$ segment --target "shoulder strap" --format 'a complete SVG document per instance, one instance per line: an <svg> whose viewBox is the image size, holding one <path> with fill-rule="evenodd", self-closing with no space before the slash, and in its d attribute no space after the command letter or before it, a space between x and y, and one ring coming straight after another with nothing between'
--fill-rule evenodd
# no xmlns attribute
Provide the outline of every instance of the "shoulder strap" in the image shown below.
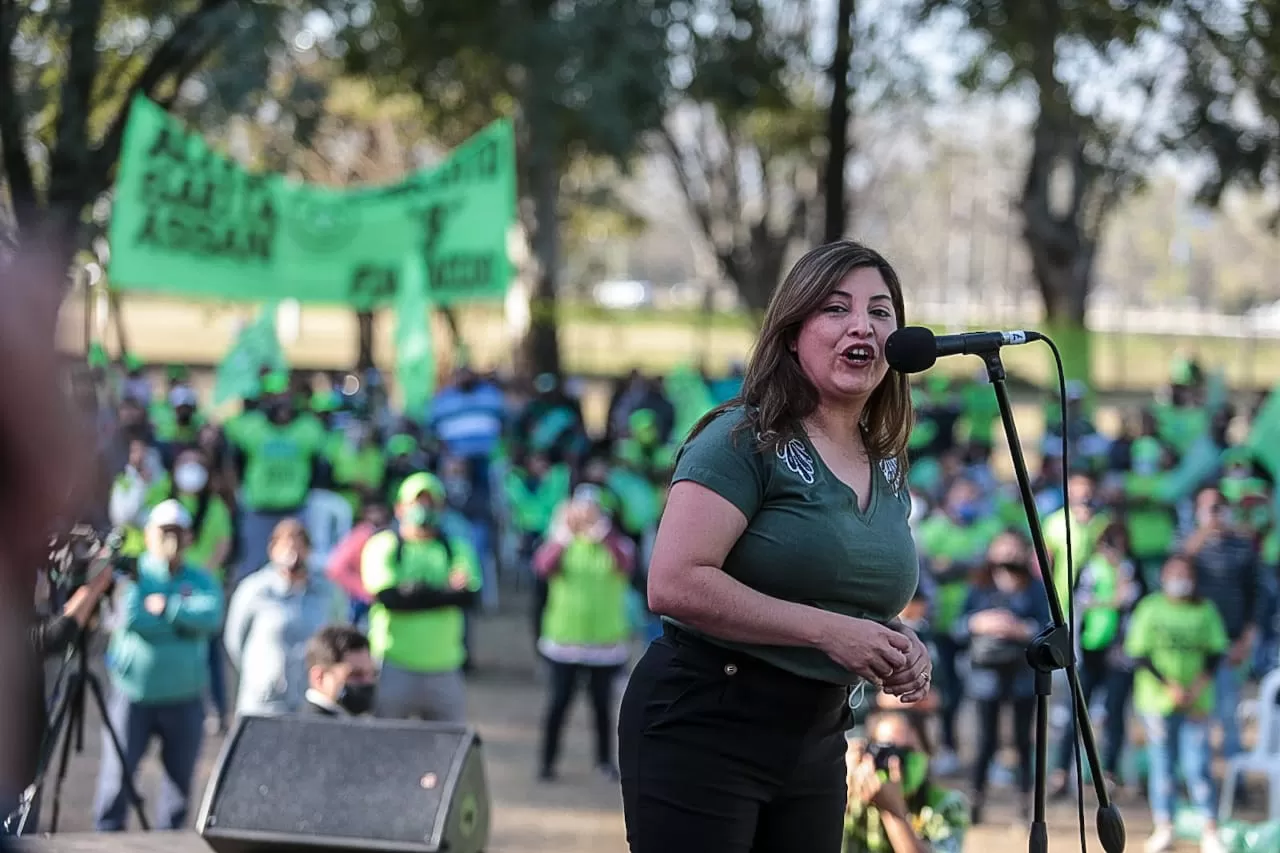
<svg viewBox="0 0 1280 853"><path fill-rule="evenodd" d="M396 542L393 557L395 564L399 565L402 561L403 552L405 541L398 531L392 529L391 533L395 536ZM450 538L442 532L437 541L444 547L447 563L451 566L453 562L454 554L450 541Z"/></svg>

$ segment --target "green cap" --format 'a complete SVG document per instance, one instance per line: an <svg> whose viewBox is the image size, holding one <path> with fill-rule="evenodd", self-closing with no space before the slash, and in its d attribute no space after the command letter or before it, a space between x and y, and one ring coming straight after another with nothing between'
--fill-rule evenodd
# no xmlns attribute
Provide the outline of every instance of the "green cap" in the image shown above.
<svg viewBox="0 0 1280 853"><path fill-rule="evenodd" d="M433 475L427 472L417 472L404 480L397 493L397 502L401 504L412 502L425 493L438 501L443 502L445 495L445 490L441 481Z"/></svg>
<svg viewBox="0 0 1280 853"><path fill-rule="evenodd" d="M88 365L94 368L104 368L108 365L109 359L105 348L100 342L94 342L89 345L86 356Z"/></svg>
<svg viewBox="0 0 1280 853"><path fill-rule="evenodd" d="M142 360L137 356L131 353L126 353L123 357L123 363L126 369L130 371L140 370L143 366Z"/></svg>

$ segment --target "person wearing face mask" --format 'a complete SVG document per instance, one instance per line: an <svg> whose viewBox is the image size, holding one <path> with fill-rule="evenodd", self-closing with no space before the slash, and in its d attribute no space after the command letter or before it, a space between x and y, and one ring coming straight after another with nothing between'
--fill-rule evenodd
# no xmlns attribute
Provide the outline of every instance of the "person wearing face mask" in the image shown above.
<svg viewBox="0 0 1280 853"><path fill-rule="evenodd" d="M363 633L353 627L345 625L331 625L323 628L308 641L305 658L309 684L301 710L301 714L333 717L360 716L371 713L376 693L377 669L370 652L368 639Z"/></svg>
<svg viewBox="0 0 1280 853"><path fill-rule="evenodd" d="M465 719L465 683L462 670L465 661L464 610L473 605L482 583L478 560L468 538L443 531L441 513L445 503L444 485L430 473L420 472L409 477L400 487L395 511L399 529L375 533L366 544L361 555L361 574L364 586L374 600L369 615L369 638L374 657L381 665L376 712L380 717L462 723Z"/></svg>
<svg viewBox="0 0 1280 853"><path fill-rule="evenodd" d="M309 639L326 624L342 621L346 614L345 596L333 583L309 570L310 541L305 528L298 520L288 519L277 525L270 543L271 562L242 581L231 596L223 634L229 659L239 674L239 689L236 704L236 713L286 713L299 710L309 681L304 657Z"/></svg>
<svg viewBox="0 0 1280 853"><path fill-rule="evenodd" d="M1148 797L1155 827L1145 846L1146 853L1163 853L1174 846L1174 799L1177 788L1173 764L1175 755L1192 804L1205 820L1201 846L1202 853L1226 853L1216 831L1216 799L1211 772L1212 753L1209 724L1215 705L1215 671L1231 646L1225 624L1213 602L1198 593L1195 566L1189 555L1175 554L1167 560L1161 574L1161 589L1144 597L1132 613L1124 650L1137 663L1133 707L1145 727L1148 763Z"/></svg>
<svg viewBox="0 0 1280 853"><path fill-rule="evenodd" d="M111 524L126 532L122 553L127 556L138 556L145 548L143 528L150 511L170 494L172 487L170 476L163 466L158 452L145 437L136 434L129 442L128 463L112 484L108 507L108 516Z"/></svg>
<svg viewBox="0 0 1280 853"><path fill-rule="evenodd" d="M1018 762L1017 782L1024 814L1029 814L1032 773L1032 723L1035 701L1033 672L1026 663L1025 650L1030 640L1051 621L1044 585L1033 576L1029 544L1018 534L1010 531L999 534L988 549L987 562L991 582L970 588L963 609L963 614L952 629L955 640L969 652L970 672L964 686L974 703L979 727L977 755L971 769L973 792L972 823L981 823L989 772L1000 745L1000 716L1005 709L1012 711Z"/></svg>
<svg viewBox="0 0 1280 853"><path fill-rule="evenodd" d="M348 621L354 626L360 627L364 625L372 600L365 588L361 574L361 558L364 547L373 535L388 528L391 522L391 512L389 503L380 497L373 497L364 502L357 522L344 538L340 540L330 553L325 570L326 577L346 593L348 601Z"/></svg>
<svg viewBox="0 0 1280 853"><path fill-rule="evenodd" d="M615 529L608 515L601 509L597 488L585 484L577 489L552 522L549 538L534 555L533 569L547 584L548 593L537 646L541 655L550 663L551 687L543 731L540 780L554 780L563 725L580 680L587 680L595 717L597 770L608 778L615 778L611 709L613 684L620 667L629 660L631 631L628 597L635 556L632 541Z"/></svg>
<svg viewBox="0 0 1280 853"><path fill-rule="evenodd" d="M1133 440L1130 449L1130 469L1123 477L1121 485L1121 501L1133 556L1139 565L1139 570L1145 582L1155 584L1164 561L1176 541L1177 521L1175 507L1164 500L1162 488L1167 481L1166 450L1154 436L1141 436Z"/></svg>
<svg viewBox="0 0 1280 853"><path fill-rule="evenodd" d="M941 750L936 758L938 773L949 774L958 768L956 722L963 694L956 663L960 650L952 635L956 622L961 613L972 575L992 541L1003 528L999 520L990 514L983 516L977 487L967 478L957 478L951 483L941 507L918 523L916 537L934 588L932 623L937 636L936 648L937 656L936 687L940 695Z"/></svg>
<svg viewBox="0 0 1280 853"><path fill-rule="evenodd" d="M268 550L272 532L282 520L301 518L316 475L317 466L328 438L319 421L310 412L298 413L294 406L286 377L274 374L264 377L259 409L242 415L226 424L226 438L236 451L241 469L242 515L240 521L241 548L235 581L257 569L270 558Z"/></svg>
<svg viewBox="0 0 1280 853"><path fill-rule="evenodd" d="M969 822L969 803L960 792L940 786L931 777L931 748L923 718L909 711L877 711L867 724L868 740L851 739L846 757L849 795L846 813L843 853L962 853Z"/></svg>
<svg viewBox="0 0 1280 853"><path fill-rule="evenodd" d="M1052 586L1064 613L1068 613L1068 599L1072 591L1068 579L1067 528L1070 524L1071 554L1070 564L1075 567L1076 582L1080 571L1094 551L1099 536L1112 520L1108 514L1099 510L1096 499L1097 484L1094 475L1085 471L1072 473L1067 483L1070 505L1048 516L1043 523L1043 535L1052 567Z"/></svg>
<svg viewBox="0 0 1280 853"><path fill-rule="evenodd" d="M1216 487L1201 489L1195 499L1196 526L1180 548L1193 561L1199 594L1216 608L1223 622L1230 644L1215 673L1215 717L1223 733L1221 750L1224 758L1230 759L1241 752L1240 727L1236 724L1241 689L1257 636L1259 576L1259 549L1254 539L1243 530L1232 516L1230 506Z"/></svg>
<svg viewBox="0 0 1280 853"><path fill-rule="evenodd" d="M230 512L224 500L212 490L206 454L198 448L190 447L181 451L176 458L171 477L172 487L169 497L178 501L187 509L192 519L192 533L187 555L188 561L208 571L225 590L225 564L232 545L233 526ZM210 699L220 732L227 729L227 698L222 635L220 631L210 641Z"/></svg>
<svg viewBox="0 0 1280 853"><path fill-rule="evenodd" d="M1093 555L1082 569L1076 592L1077 641L1079 648L1079 680L1086 705L1100 686L1106 695L1105 745L1101 758L1108 785L1117 785L1121 754L1126 742L1126 726L1133 674L1131 663L1123 654L1124 630L1134 606L1144 593L1145 586L1130 557L1127 532L1123 523L1114 522L1102 532ZM1065 796L1072 767L1072 749L1077 737L1075 728L1069 725L1064 728L1058 744L1054 772L1049 780L1050 796Z"/></svg>
<svg viewBox="0 0 1280 853"><path fill-rule="evenodd" d="M155 429L157 440L168 445L181 445L193 443L204 420L198 412L198 397L194 389L181 380L168 392L167 405L159 404L152 407L150 417Z"/></svg>
<svg viewBox="0 0 1280 853"><path fill-rule="evenodd" d="M348 426L340 440L332 442L326 452L334 489L348 501L354 513L358 512L362 501L368 497L382 492L387 474L387 454L379 443L377 431L370 423L358 421Z"/></svg>
<svg viewBox="0 0 1280 853"><path fill-rule="evenodd" d="M204 735L204 695L208 679L209 640L221 623L224 595L210 574L186 560L185 551L191 532L191 515L179 501L165 500L152 510L145 528L146 550L139 558L137 579L123 584L118 601L119 622L110 640L107 658L112 690L107 709L108 718L121 740L124 763L113 749L102 751L94 809L95 827L98 831L123 831L128 801L124 779L132 779L154 736L160 740L164 775L155 826L159 829L181 830L186 821L190 786Z"/></svg>

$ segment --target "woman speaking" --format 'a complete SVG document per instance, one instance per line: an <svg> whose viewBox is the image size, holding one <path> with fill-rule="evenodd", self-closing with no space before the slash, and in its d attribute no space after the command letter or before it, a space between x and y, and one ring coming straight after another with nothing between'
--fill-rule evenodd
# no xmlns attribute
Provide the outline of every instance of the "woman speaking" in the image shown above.
<svg viewBox="0 0 1280 853"><path fill-rule="evenodd" d="M800 259L773 296L738 399L715 409L696 426L680 451L651 561L648 588L650 608L664 619L664 635L651 644L631 676L619 715L620 769L628 839L632 853L836 853L840 850L847 793L845 758L851 689L867 682L910 704L928 695L931 668L927 649L896 617L916 590L918 565L908 520L905 450L913 422L907 378L887 368L884 353L886 338L905 322L901 285L891 265L875 251L847 240L818 247Z"/></svg>

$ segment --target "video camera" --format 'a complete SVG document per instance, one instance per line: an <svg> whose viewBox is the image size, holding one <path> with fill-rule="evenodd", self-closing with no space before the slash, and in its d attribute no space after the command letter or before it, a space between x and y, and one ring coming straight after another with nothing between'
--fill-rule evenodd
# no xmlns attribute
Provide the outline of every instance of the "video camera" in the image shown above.
<svg viewBox="0 0 1280 853"><path fill-rule="evenodd" d="M66 531L51 535L48 544L46 567L50 585L65 596L70 594L103 571L111 571L118 576L131 577L136 576L136 561L121 556L120 552L124 544L124 532L117 529L104 534L90 524L75 524Z"/></svg>

